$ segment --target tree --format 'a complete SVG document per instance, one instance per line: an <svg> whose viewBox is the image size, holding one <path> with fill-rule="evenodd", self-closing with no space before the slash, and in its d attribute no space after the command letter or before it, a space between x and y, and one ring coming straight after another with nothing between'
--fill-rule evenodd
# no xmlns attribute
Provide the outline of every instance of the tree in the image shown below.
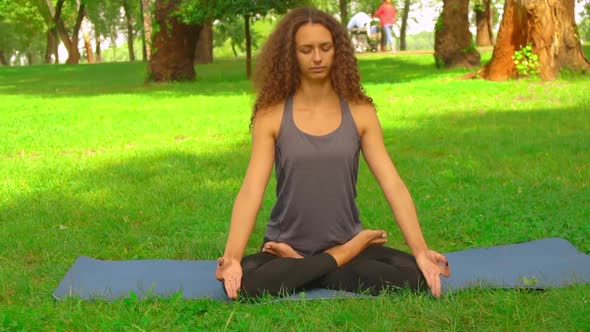
<svg viewBox="0 0 590 332"><path fill-rule="evenodd" d="M134 42L135 36L134 25L134 21L133 17L136 16L137 6L135 5L136 1L132 2L129 0L122 0L122 4L126 21L127 31L127 40L129 56L129 61L135 61Z"/></svg>
<svg viewBox="0 0 590 332"><path fill-rule="evenodd" d="M86 10L89 20L93 23L96 48L96 58L99 63L102 56L101 44L104 36L110 38L111 45L115 45L117 36L124 31L127 26L125 20L121 17L122 1L120 0L102 0L98 1L88 1L86 4Z"/></svg>
<svg viewBox="0 0 590 332"><path fill-rule="evenodd" d="M348 6L348 0L339 0L339 4L341 23L345 25L346 25L349 19Z"/></svg>
<svg viewBox="0 0 590 332"><path fill-rule="evenodd" d="M143 61L148 61L151 56L152 34L152 5L150 0L140 0L140 11L142 19L142 27L143 25L142 34L143 56Z"/></svg>
<svg viewBox="0 0 590 332"><path fill-rule="evenodd" d="M494 45L492 28L493 22L493 13L491 8L491 4L492 0L475 0L473 6L475 14L476 20L476 46L490 46Z"/></svg>
<svg viewBox="0 0 590 332"><path fill-rule="evenodd" d="M194 64L195 48L198 36L202 27L202 23L185 23L178 14L182 0L156 0L155 5L155 19L158 29L154 36L152 53L148 63L148 75L151 80L156 81L170 81L193 80L195 77Z"/></svg>
<svg viewBox="0 0 590 332"><path fill-rule="evenodd" d="M578 14L582 17L578 25L578 33L580 37L581 41L586 42L590 41L590 2L586 2L584 5L583 10ZM577 0L580 1L584 1L582 0Z"/></svg>
<svg viewBox="0 0 590 332"><path fill-rule="evenodd" d="M284 0L280 1L274 0L259 0L255 1L247 0L235 0L231 2L215 2L215 13L233 14L242 16L244 21L245 38L246 46L246 74L248 78L250 78L252 69L252 36L250 26L253 18L266 16L269 12L273 11L277 13L283 13L289 8L306 2L303 1L291 0Z"/></svg>
<svg viewBox="0 0 590 332"><path fill-rule="evenodd" d="M51 0L37 0L40 6L40 8L49 26L55 25L60 38L68 52L68 58L66 59L66 63L71 64L77 64L80 60L80 52L78 49L78 36L80 31L80 27L84 18L86 3L78 1L74 2L68 2L68 5L75 6L76 18L70 37L63 18L65 0L57 0L57 3L54 8Z"/></svg>
<svg viewBox="0 0 590 332"><path fill-rule="evenodd" d="M78 49L78 37L82 21L85 14L85 2L77 1L69 1L66 5L73 6L76 13L75 18L75 22L72 30L71 37L66 28L65 21L63 17L65 0L58 0L54 8L52 0L35 0L38 7L48 26L55 26L62 41L68 52L68 57L65 63L72 64L77 64L80 59L80 53Z"/></svg>
<svg viewBox="0 0 590 332"><path fill-rule="evenodd" d="M537 0L506 0L502 19L495 48L491 60L480 73L483 78L491 80L504 80L519 76L513 57L517 51L526 45L530 45L539 65L539 75L542 80L554 80L561 69L568 68L584 72L590 72L590 64L584 55L576 27L574 11L575 5L574 0L551 1Z"/></svg>
<svg viewBox="0 0 590 332"><path fill-rule="evenodd" d="M254 1L248 0L219 1L207 0L177 0L165 1L156 1L155 11L156 21L160 29L155 33L154 46L155 50L149 65L149 76L154 80L165 80L194 79L194 71L193 67L195 52L195 45L203 24L209 20L230 16L238 16L242 17L244 24L247 59L246 63L247 69L247 76L250 77L252 60L251 47L252 41L250 29L250 25L253 19L264 17L271 11L283 13L293 5L302 3L302 0L258 0ZM191 51L189 55L189 47Z"/></svg>
<svg viewBox="0 0 590 332"><path fill-rule="evenodd" d="M203 28L202 28L198 37L195 54L195 62L201 64L213 63L213 27L211 21L208 21L203 24Z"/></svg>
<svg viewBox="0 0 590 332"><path fill-rule="evenodd" d="M91 44L90 31L91 31L90 27L90 23L86 16L82 21L81 28L81 29L83 37L85 50L86 51L87 61L89 63L93 63L95 62L92 48Z"/></svg>
<svg viewBox="0 0 590 332"><path fill-rule="evenodd" d="M28 64L34 63L36 58L40 58L45 46L45 36L42 32L46 30L46 26L43 19L40 15L36 6L25 0L0 0L0 63L5 65L9 64L11 58L15 55L26 55Z"/></svg>
<svg viewBox="0 0 590 332"><path fill-rule="evenodd" d="M232 17L226 17L216 20L216 24L214 26L214 46L217 47L223 46L229 39L230 46L235 57L238 57L238 49L241 53L246 51L245 38L245 31L243 22L240 16L234 16ZM255 31L252 31L252 43L254 47L258 47L257 42L261 35Z"/></svg>
<svg viewBox="0 0 590 332"><path fill-rule="evenodd" d="M468 0L443 0L443 10L435 26L435 51L434 56L437 67L465 67L469 68L480 64L480 55L475 46L472 40L472 35L469 30L468 11Z"/></svg>
<svg viewBox="0 0 590 332"><path fill-rule="evenodd" d="M404 0L404 6L402 14L402 18L400 30L400 34L399 38L400 44L399 49L402 51L406 50L406 39L408 20L410 9L411 4L411 0Z"/></svg>

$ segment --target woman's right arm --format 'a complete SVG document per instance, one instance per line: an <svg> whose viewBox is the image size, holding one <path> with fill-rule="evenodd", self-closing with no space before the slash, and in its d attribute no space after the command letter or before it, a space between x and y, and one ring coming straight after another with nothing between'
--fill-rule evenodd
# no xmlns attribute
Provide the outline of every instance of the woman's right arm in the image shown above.
<svg viewBox="0 0 590 332"><path fill-rule="evenodd" d="M250 162L242 185L236 199L233 207L228 237L223 257L220 261L216 275L217 278L224 281L224 285L230 298L236 298L241 284L242 271L240 263L250 236L253 230L258 212L262 203L264 192L269 179L274 161L275 137L278 131L276 117L272 112L260 112L254 120L252 132L252 149Z"/></svg>

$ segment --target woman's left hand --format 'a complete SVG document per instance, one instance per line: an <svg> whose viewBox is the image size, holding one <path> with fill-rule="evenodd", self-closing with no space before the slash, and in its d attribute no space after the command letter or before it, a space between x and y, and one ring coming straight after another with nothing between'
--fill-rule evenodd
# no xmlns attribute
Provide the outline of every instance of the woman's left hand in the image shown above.
<svg viewBox="0 0 590 332"><path fill-rule="evenodd" d="M416 261L434 297L440 298L441 292L441 283L440 276L441 274L446 277L450 277L450 269L447 258L443 255L433 250L428 250L423 254L416 256Z"/></svg>

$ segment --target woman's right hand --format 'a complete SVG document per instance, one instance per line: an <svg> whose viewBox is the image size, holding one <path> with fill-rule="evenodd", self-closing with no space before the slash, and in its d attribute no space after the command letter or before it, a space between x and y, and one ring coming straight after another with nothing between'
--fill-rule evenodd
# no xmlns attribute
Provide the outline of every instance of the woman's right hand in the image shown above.
<svg viewBox="0 0 590 332"><path fill-rule="evenodd" d="M215 276L217 280L222 281L227 294L230 299L236 299L241 286L242 272L241 264L238 260L221 257L216 261L218 262Z"/></svg>

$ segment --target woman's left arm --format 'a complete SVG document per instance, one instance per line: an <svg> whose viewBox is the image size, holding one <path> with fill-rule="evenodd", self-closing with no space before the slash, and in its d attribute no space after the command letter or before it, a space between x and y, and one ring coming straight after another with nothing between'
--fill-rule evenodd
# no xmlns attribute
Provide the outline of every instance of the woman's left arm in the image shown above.
<svg viewBox="0 0 590 332"><path fill-rule="evenodd" d="M448 276L449 272L446 258L442 255L429 249L424 238L418 219L414 203L408 190L398 173L385 147L381 125L374 110L369 106L359 106L355 112L355 118L361 137L362 152L368 165L381 187L403 235L415 258L434 296L440 296L440 274Z"/></svg>

